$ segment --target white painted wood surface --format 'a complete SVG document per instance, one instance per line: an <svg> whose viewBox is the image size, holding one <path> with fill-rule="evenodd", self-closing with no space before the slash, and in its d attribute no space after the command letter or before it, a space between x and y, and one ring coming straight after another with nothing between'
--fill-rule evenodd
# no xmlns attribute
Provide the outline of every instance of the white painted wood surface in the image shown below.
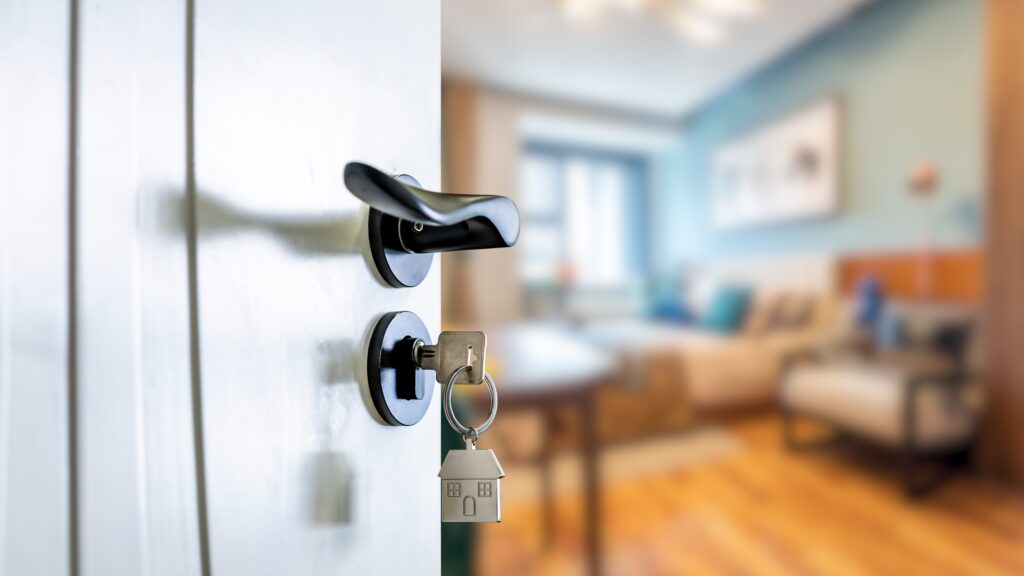
<svg viewBox="0 0 1024 576"><path fill-rule="evenodd" d="M374 419L365 388L364 341L377 316L391 310L414 310L436 336L439 330L439 264L416 290L385 288L366 263L364 213L341 183L344 162L357 159L418 177L427 187L439 187L440 95L438 0L259 2L235 0L0 0L0 72L9 79L0 92L0 575L273 574L439 574L439 395L420 426L389 428ZM69 177L71 8L78 6L78 159L73 186ZM199 232L196 276L189 271L188 230L189 159L194 159ZM76 235L68 238L71 197L77 201ZM69 344L72 300L77 311L77 337ZM69 389L79 398L74 420L69 418ZM194 49L195 84L187 75L189 49ZM69 269L74 254L77 280L72 293ZM72 486L69 462L77 461L77 484ZM194 95L194 116L189 120L188 95ZM69 374L70 350L78 358Z"/></svg>
<svg viewBox="0 0 1024 576"><path fill-rule="evenodd" d="M0 5L0 121L0 576L55 576L69 573L68 375L68 263L69 3L62 0L1 0Z"/></svg>
<svg viewBox="0 0 1024 576"><path fill-rule="evenodd" d="M196 167L199 201L199 293L203 411L212 574L280 575L359 574L438 574L440 569L439 436L439 393L421 424L409 428L387 427L373 420L364 389L364 338L378 315L393 310L415 310L436 338L440 316L439 265L417 289L387 289L373 276L358 240L364 235L359 202L344 189L341 176L345 162L359 159L393 172L408 172L434 190L440 184L440 121L439 2L432 0L282 2L278 0L204 0L196 4Z"/></svg>
<svg viewBox="0 0 1024 576"><path fill-rule="evenodd" d="M78 414L80 574L84 576L191 575L200 573L198 520L190 374L188 276L185 221L186 155L186 5L184 0L79 0L79 44L78 311Z"/></svg>

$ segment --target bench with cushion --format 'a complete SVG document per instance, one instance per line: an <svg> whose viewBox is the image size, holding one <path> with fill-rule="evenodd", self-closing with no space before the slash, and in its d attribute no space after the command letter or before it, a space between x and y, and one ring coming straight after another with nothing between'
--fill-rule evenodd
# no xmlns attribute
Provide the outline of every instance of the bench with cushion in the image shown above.
<svg viewBox="0 0 1024 576"><path fill-rule="evenodd" d="M886 351L855 352L839 347L804 351L787 359L779 395L780 407L784 416L784 439L793 450L819 444L802 441L795 435L795 418L809 418L826 424L842 436L853 437L898 452L903 458L905 491L911 496L920 496L937 485L942 476L920 477L922 461L934 459L962 462L974 439L980 420L980 399L978 386L967 370L965 344L955 351L937 349L933 346L918 346ZM964 326L961 332L970 332L970 326Z"/></svg>

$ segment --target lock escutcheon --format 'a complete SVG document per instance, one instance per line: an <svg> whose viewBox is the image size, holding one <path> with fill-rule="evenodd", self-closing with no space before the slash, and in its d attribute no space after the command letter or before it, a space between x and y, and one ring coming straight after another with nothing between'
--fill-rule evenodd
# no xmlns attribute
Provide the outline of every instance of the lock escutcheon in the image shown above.
<svg viewBox="0 0 1024 576"><path fill-rule="evenodd" d="M371 399L381 419L389 425L413 425L421 419L429 407L434 388L433 383L426 380L424 373L413 360L413 351L416 341L429 341L429 333L419 317L410 311L386 313L379 319L370 336L367 349L367 382Z"/></svg>
<svg viewBox="0 0 1024 576"><path fill-rule="evenodd" d="M429 333L419 317L410 311L385 313L378 321L371 333L367 349L367 381L371 399L381 419L389 425L413 425L421 419L429 407L435 385L424 372L433 369L437 383L446 383L458 372L454 384L479 384L484 382L486 355L486 335L479 331L446 331L439 335L437 344L431 344Z"/></svg>

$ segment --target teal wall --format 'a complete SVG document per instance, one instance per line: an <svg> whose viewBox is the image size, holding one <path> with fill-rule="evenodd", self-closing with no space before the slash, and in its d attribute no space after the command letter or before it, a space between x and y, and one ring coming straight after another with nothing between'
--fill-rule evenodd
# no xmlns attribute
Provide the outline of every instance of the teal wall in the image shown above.
<svg viewBox="0 0 1024 576"><path fill-rule="evenodd" d="M983 100L983 0L880 0L703 106L689 118L681 146L653 162L653 257L657 273L671 275L688 261L735 256L739 257L784 253L912 248L921 245L924 227L921 209L905 190L909 170L920 159L934 160L941 169L941 184L934 199L932 225L936 244L950 247L977 244L981 237L979 209L983 180L984 105ZM842 208L835 217L736 231L717 231L710 222L709 169L713 151L722 143L815 101L836 95L841 101Z"/></svg>

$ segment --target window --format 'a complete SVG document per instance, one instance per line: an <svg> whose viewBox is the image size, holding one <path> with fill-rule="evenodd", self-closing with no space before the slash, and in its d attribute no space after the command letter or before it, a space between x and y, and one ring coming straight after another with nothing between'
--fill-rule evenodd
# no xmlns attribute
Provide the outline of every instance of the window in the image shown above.
<svg viewBox="0 0 1024 576"><path fill-rule="evenodd" d="M568 285L583 289L613 289L627 287L644 273L644 238L642 222L645 203L646 168L642 158L535 145L526 148L521 169L520 207L523 218L521 264L523 277L528 287L559 287Z"/></svg>
<svg viewBox="0 0 1024 576"><path fill-rule="evenodd" d="M449 497L457 497L461 496L461 487L460 483L456 482L446 482L446 495Z"/></svg>
<svg viewBox="0 0 1024 576"><path fill-rule="evenodd" d="M478 497L492 497L493 493L492 482L478 482Z"/></svg>

